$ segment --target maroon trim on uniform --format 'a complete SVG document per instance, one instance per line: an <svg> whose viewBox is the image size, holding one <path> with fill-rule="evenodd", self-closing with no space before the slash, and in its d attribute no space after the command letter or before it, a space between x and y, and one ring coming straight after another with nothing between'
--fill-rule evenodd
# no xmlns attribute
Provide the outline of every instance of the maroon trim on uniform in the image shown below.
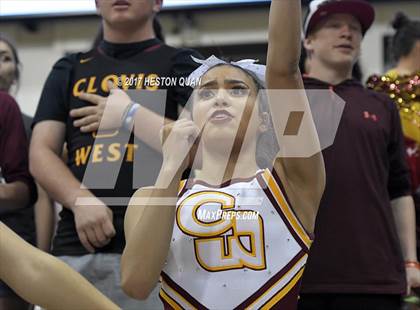
<svg viewBox="0 0 420 310"><path fill-rule="evenodd" d="M108 56L106 54L100 46L99 46L94 50L99 54L104 56Z"/></svg>
<svg viewBox="0 0 420 310"><path fill-rule="evenodd" d="M157 43L157 44L151 46L147 48L140 52L140 53L151 52L161 47L162 45L161 43ZM96 49L96 51L103 55L107 56L106 54L100 46L99 45Z"/></svg>
<svg viewBox="0 0 420 310"><path fill-rule="evenodd" d="M162 279L166 282L166 284L179 294L189 302L190 304L199 309L209 309L204 306L181 287L170 278L167 274L162 271L161 274Z"/></svg>
<svg viewBox="0 0 420 310"><path fill-rule="evenodd" d="M163 45L160 43L158 43L150 47L145 49L143 52L150 52L155 50L161 47Z"/></svg>
<svg viewBox="0 0 420 310"><path fill-rule="evenodd" d="M271 170L273 171L267 170L273 177L277 184L280 188L284 197L285 197L286 201L289 205L290 206L292 206L288 197L287 193L284 188L283 182L282 182L280 177L277 173L275 169ZM268 184L267 185L268 187Z"/></svg>
<svg viewBox="0 0 420 310"><path fill-rule="evenodd" d="M234 309L236 310L243 309L247 307L253 303L256 300L266 291L272 286L290 270L306 253L302 250L295 256L295 257L290 260L288 264L284 267L276 274L270 279L259 289L249 297L243 302ZM288 309L290 308L286 308L284 309Z"/></svg>
<svg viewBox="0 0 420 310"><path fill-rule="evenodd" d="M188 181L189 180L185 180L185 182L178 194L178 198L181 198L185 193L188 189L187 185ZM184 181L183 179L182 181Z"/></svg>
<svg viewBox="0 0 420 310"><path fill-rule="evenodd" d="M189 180L188 179L186 188L190 189L195 185L201 185L212 188L221 188L226 187L233 184L243 182L249 182L256 178L264 172L264 170L261 170L253 176L245 178L236 178L229 180L226 181L219 185L213 185L201 180L195 180L197 179Z"/></svg>
<svg viewBox="0 0 420 310"><path fill-rule="evenodd" d="M161 296L161 292L159 292L159 297L161 300L164 306L164 309L173 310L174 308ZM171 300L175 303L182 309L184 308L177 302L177 301L170 297L170 295L162 288L161 287L161 291L164 291L168 297L172 299Z"/></svg>
<svg viewBox="0 0 420 310"><path fill-rule="evenodd" d="M302 278L301 280L300 278L299 280L287 294L276 303L275 303L271 309L296 309L297 305L299 292ZM268 300L262 307L272 300L275 296L274 296ZM286 284L287 285L293 278ZM305 267L302 267L299 271L303 268Z"/></svg>
<svg viewBox="0 0 420 310"><path fill-rule="evenodd" d="M311 240L314 240L314 236L313 234L308 232L305 227L300 220L295 211L292 204L291 204L286 191L280 177L277 173L275 169L273 169L273 171L271 173L273 177L277 183L280 188L282 193L284 196L286 200L286 201L290 207L291 210L294 215L299 223L302 227L306 234L308 235Z"/></svg>
<svg viewBox="0 0 420 310"><path fill-rule="evenodd" d="M265 181L262 176L258 176L257 180L260 184L263 190L280 216L287 227L289 231L304 251L309 252L309 248L307 247L303 241L295 231L291 224L289 222L287 218L282 211L277 202L275 198L272 194L267 183Z"/></svg>

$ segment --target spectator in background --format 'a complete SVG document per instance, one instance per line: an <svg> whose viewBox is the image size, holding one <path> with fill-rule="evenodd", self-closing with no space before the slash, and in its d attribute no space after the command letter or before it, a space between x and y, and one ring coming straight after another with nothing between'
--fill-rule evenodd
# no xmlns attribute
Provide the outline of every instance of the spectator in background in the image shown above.
<svg viewBox="0 0 420 310"><path fill-rule="evenodd" d="M414 204L411 195L409 170L406 161L400 121L395 104L385 96L365 89L360 82L352 78L352 69L359 56L362 39L374 20L374 9L367 1L355 0L328 1L317 0L310 2L310 9L304 27L305 36L304 45L308 55L308 75L304 79L305 89L331 89L346 103L333 145L323 151L326 168L326 188L316 220L315 237L304 273L299 303L299 310L361 309L378 310L401 309L401 297L407 293L407 288L420 286L420 274L417 261L414 214Z"/></svg>
<svg viewBox="0 0 420 310"><path fill-rule="evenodd" d="M7 69L3 69L0 75L0 90L5 92L12 93L12 89L14 88L16 93L19 87L20 77L20 69L21 65L17 50L16 48L7 37L0 33L0 40L2 56L2 65ZM22 116L24 124L28 139L30 138L30 134L31 128L32 118L26 114L22 112Z"/></svg>
<svg viewBox="0 0 420 310"><path fill-rule="evenodd" d="M392 25L396 31L392 40L392 49L397 65L382 76L375 75L369 78L367 82L367 87L376 91L386 93L396 104L400 113L405 140L405 144L408 161L411 172L412 187L414 199L416 204L417 234L417 251L419 254L420 246L420 143L420 21L410 20L407 16L402 13L397 13Z"/></svg>
<svg viewBox="0 0 420 310"><path fill-rule="evenodd" d="M163 42L165 42L165 39L161 24L160 23L157 17L156 16L153 20L153 28L157 39L158 39ZM103 37L103 26L101 25L95 38L92 44L92 49L94 49L98 47L100 45L104 38Z"/></svg>
<svg viewBox="0 0 420 310"><path fill-rule="evenodd" d="M15 100L8 94L13 84L17 83L19 77L18 58L15 47L2 35L0 35L0 221L3 222L27 241L32 244L36 243L33 207L30 206L36 199L36 190L32 178L29 174L28 165L28 143L20 111ZM0 309L27 309L29 305L4 284L0 280Z"/></svg>
<svg viewBox="0 0 420 310"><path fill-rule="evenodd" d="M301 50L301 55L299 63L299 68L301 72L305 77L309 71L310 73L309 63L306 50L303 46ZM353 67L352 72L352 78L358 81L362 81L363 74L362 69L359 62L357 61Z"/></svg>
<svg viewBox="0 0 420 310"><path fill-rule="evenodd" d="M31 206L37 199L36 188L28 169L28 145L20 111L18 106L14 99L6 92L0 90L0 201L0 221L8 226L26 240L34 245L35 241L35 234L33 222L33 210ZM13 71L12 54L9 48L2 42L0 42L0 85L2 89L8 85L8 81L13 81ZM28 304L14 293L10 288L0 281L0 309L15 310L22 310L28 308ZM12 243L8 246L14 246Z"/></svg>
<svg viewBox="0 0 420 310"><path fill-rule="evenodd" d="M154 183L153 175L149 175L147 169L154 166L157 175L161 162L159 133L163 118L176 119L178 115L178 105L186 104L191 92L187 87L168 87L166 110L159 112L159 108L152 102L141 102L152 110L141 107L137 112L143 126L135 128L135 136L131 136L129 142L115 143L125 133L118 131L114 137L96 134L109 90L108 81L118 83L117 79L123 75L143 76L186 77L197 67L190 55L201 56L189 50L172 48L157 39L153 27L153 21L162 4L162 0L126 1L122 3L106 0L96 0L97 9L102 18L103 36L97 47L86 53L72 54L58 61L54 66L45 84L34 121L34 131L31 146L31 169L37 179L54 199L63 205L57 233L53 243L53 254L58 256L82 274L107 296L124 309L154 309L160 307L157 289L145 303L131 299L122 292L120 285L120 257L125 245L124 232L124 218L128 201L134 192L133 179L134 158L152 158L144 167L150 183L145 182L142 186ZM118 178L114 188L107 189L86 185L82 188L86 170L89 165L101 171L118 169ZM67 141L68 159L66 166L59 158L64 141ZM132 89L139 88L146 89L140 79L129 85L124 79L123 86ZM96 142L102 150L99 161L92 149ZM89 204L76 203L79 197L89 198Z"/></svg>
<svg viewBox="0 0 420 310"><path fill-rule="evenodd" d="M42 250L48 252L50 251L51 242L54 226L54 215L52 203L45 191L37 184L38 199L34 206L34 213L32 209L22 210L25 214L22 214L22 218L28 219L25 222L28 227L32 227L33 219L35 214L36 240L37 246ZM14 86L15 91L19 90L20 75L20 69L21 65L16 47L4 35L0 34L0 53L2 53L2 66L5 66L0 72L0 90L11 93ZM32 131L31 129L32 119L33 118L22 112L22 117L28 143L30 140Z"/></svg>

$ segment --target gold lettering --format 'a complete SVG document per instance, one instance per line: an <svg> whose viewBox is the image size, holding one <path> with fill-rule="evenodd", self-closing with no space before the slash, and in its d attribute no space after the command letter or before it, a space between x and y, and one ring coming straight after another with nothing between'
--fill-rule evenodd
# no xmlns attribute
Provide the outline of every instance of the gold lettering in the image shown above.
<svg viewBox="0 0 420 310"><path fill-rule="evenodd" d="M143 89L144 82L144 78L145 74L141 73L143 74L138 74L138 78L137 82L136 89Z"/></svg>
<svg viewBox="0 0 420 310"><path fill-rule="evenodd" d="M157 84L158 75L154 74L151 74L146 77L146 78L148 81L146 88L148 90L149 90L153 91L158 89L160 87Z"/></svg>
<svg viewBox="0 0 420 310"><path fill-rule="evenodd" d="M134 156L134 150L138 149L138 145L134 144L126 144L125 146L127 149L126 158L127 162L133 162Z"/></svg>
<svg viewBox="0 0 420 310"><path fill-rule="evenodd" d="M104 144L96 144L95 146L94 144L93 155L92 153L93 160L92 158L92 163L96 163L101 162L103 161L103 157L101 157Z"/></svg>
<svg viewBox="0 0 420 310"><path fill-rule="evenodd" d="M107 76L102 80L101 87L101 88L105 93L109 92L109 89L107 83L110 79L113 82L114 86L118 86L119 79L116 75L112 74ZM123 83L126 81L122 81Z"/></svg>
<svg viewBox="0 0 420 310"><path fill-rule="evenodd" d="M119 149L121 145L118 143L114 143L110 145L108 149L110 155L107 158L108 161L110 162L114 162L120 159L121 155L121 153Z"/></svg>
<svg viewBox="0 0 420 310"><path fill-rule="evenodd" d="M85 165L87 161L89 154L91 150L91 146L86 147L88 148L84 147L81 148L76 150L76 159L75 157L76 166Z"/></svg>
<svg viewBox="0 0 420 310"><path fill-rule="evenodd" d="M85 78L79 80L74 84L73 91L73 96L76 97L80 96L80 95L83 90L84 89L80 89L81 84L86 83L87 79Z"/></svg>
<svg viewBox="0 0 420 310"><path fill-rule="evenodd" d="M97 88L94 87L96 79L96 77L94 76L89 79L89 82L87 90L88 93L95 93L97 92Z"/></svg>

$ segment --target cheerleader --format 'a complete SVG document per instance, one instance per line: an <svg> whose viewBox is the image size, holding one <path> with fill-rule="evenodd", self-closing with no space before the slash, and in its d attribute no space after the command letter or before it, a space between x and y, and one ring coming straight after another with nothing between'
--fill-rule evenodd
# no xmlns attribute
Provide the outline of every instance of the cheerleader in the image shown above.
<svg viewBox="0 0 420 310"><path fill-rule="evenodd" d="M299 286L311 242L315 218L325 181L324 167L318 139L310 113L298 67L300 51L300 1L273 1L270 9L269 42L267 68L248 60L228 63L214 57L200 62L201 66L191 74L190 79L200 79L200 84L195 90L192 98L191 119L181 119L165 126L162 132L164 164L154 187L139 189L132 198L125 219L126 246L122 258L122 285L126 293L135 298L145 299L161 277L160 297L166 308L179 309L199 309L269 308L296 309ZM295 111L304 111L301 123L283 110L291 101ZM196 171L194 178L181 180L184 170L191 165ZM276 139L270 144L276 155L271 156L264 141L269 141L270 131ZM125 107L130 115L136 110L136 103ZM302 135L305 143L296 143L296 137ZM263 92L265 83L268 90Z"/></svg>

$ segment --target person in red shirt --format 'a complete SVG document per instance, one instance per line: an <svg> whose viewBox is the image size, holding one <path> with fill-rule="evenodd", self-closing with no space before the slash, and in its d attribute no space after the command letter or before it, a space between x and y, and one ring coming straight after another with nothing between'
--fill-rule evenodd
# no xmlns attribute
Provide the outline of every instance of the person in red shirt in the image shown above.
<svg viewBox="0 0 420 310"><path fill-rule="evenodd" d="M352 70L359 56L362 39L374 20L374 9L367 1L355 0L329 1L317 0L310 3L310 9L304 25L304 46L308 55L308 74L304 79L305 89L324 89L333 91L346 102L341 120L333 145L323 151L326 168L326 187L317 218L315 230L315 238L304 275L299 303L299 310L359 309L380 310L401 309L401 296L407 294L407 288L420 286L420 278L416 250L414 202L411 196L410 175L405 156L404 143L398 110L395 105L387 96L365 89L360 83L352 78Z"/></svg>
<svg viewBox="0 0 420 310"><path fill-rule="evenodd" d="M37 197L35 184L29 173L28 164L28 147L24 128L19 107L13 98L5 92L0 91L0 174L0 221L12 228L28 241L33 242L33 238L32 234L28 232L22 217L23 212L30 207ZM25 301L21 299L0 280L0 309L23 309L28 306Z"/></svg>
<svg viewBox="0 0 420 310"><path fill-rule="evenodd" d="M24 239L32 243L36 243L38 247L44 251L49 252L54 228L54 215L52 202L44 190L37 184L38 199L35 204L34 208L23 210L21 215L15 215L20 217L19 222L15 224L21 227L10 227L15 231L24 227L26 231ZM0 33L0 59L1 64L0 75L0 90L15 96L20 85L21 68L22 66L17 49L13 41ZM32 131L31 126L33 118L22 112L21 114L25 130L28 143L30 142ZM17 232L22 236L22 231ZM31 237L28 236L30 233Z"/></svg>

